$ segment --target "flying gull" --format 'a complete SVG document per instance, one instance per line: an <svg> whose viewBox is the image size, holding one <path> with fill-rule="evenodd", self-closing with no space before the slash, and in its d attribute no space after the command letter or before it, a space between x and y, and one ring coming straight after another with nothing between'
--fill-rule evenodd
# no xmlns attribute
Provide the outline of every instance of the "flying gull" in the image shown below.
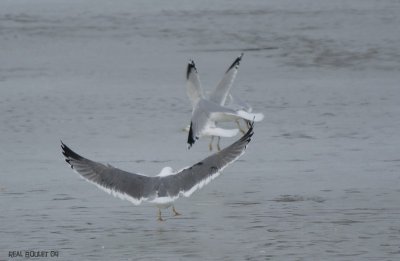
<svg viewBox="0 0 400 261"><path fill-rule="evenodd" d="M217 149L220 150L219 145L219 141L220 137L232 137L238 134L239 129L230 129L218 128L216 125L217 122L232 121L236 122L240 130L244 133L239 123L240 118L246 121L261 121L264 116L260 113L251 113L252 109L249 105L243 102L238 98L231 95L230 90L238 71L238 67L243 56L242 53L231 65L226 72L224 76L214 91L210 95L207 99L203 92L195 64L193 60L188 63L187 70L187 93L192 105L192 114L191 123L188 128L188 140L189 148L194 144L197 139L203 136L211 136L211 140L209 144L209 149L212 150L212 143L215 135L218 137Z"/></svg>
<svg viewBox="0 0 400 261"><path fill-rule="evenodd" d="M238 72L238 68L244 53L237 57L234 61L229 67L225 73L224 76L217 86L213 93L212 92L210 96L210 100L222 106L225 106L232 109L240 109L244 110L248 112L252 112L252 108L250 105L231 93L229 93ZM198 101L205 96L203 92L199 78L198 73L193 60L191 60L188 65L187 70L187 94L190 100L192 106L192 110L194 110ZM238 120L236 120L237 125L239 129L243 134L246 132L240 125ZM189 131L191 125L189 125L183 130ZM210 144L210 150L212 150L211 143Z"/></svg>
<svg viewBox="0 0 400 261"><path fill-rule="evenodd" d="M114 196L127 200L136 205L146 202L155 204L158 208L158 220L162 221L161 210L172 206L172 209L175 215L179 215L172 203L181 196L188 197L195 191L201 188L219 175L226 166L235 161L244 153L247 145L250 141L253 134L253 123L251 123L246 134L229 146L218 152L191 166L174 173L170 167L166 167L156 176L148 176L124 171L107 164L107 165L84 158L73 151L63 143L61 142L62 151L66 161L70 166L74 170L83 178L87 181L96 185Z"/></svg>

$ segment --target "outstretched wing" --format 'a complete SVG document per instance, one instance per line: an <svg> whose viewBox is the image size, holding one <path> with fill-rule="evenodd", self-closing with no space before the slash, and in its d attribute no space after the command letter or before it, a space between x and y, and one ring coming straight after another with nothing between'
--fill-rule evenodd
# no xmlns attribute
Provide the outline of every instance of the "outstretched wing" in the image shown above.
<svg viewBox="0 0 400 261"><path fill-rule="evenodd" d="M153 198L155 195L155 187L158 179L121 170L110 165L106 165L84 158L73 151L63 143L61 142L62 153L65 157L66 162L70 164L71 168L75 170L79 174L86 180L96 185L100 188L113 195L122 199L126 199L137 205L146 200Z"/></svg>
<svg viewBox="0 0 400 261"><path fill-rule="evenodd" d="M197 103L200 99L204 97L203 94L199 78L195 64L193 60L192 60L188 63L187 70L186 78L187 80L187 94L191 102L192 106L193 109Z"/></svg>
<svg viewBox="0 0 400 261"><path fill-rule="evenodd" d="M247 145L250 141L253 134L253 124L249 124L249 131L237 141L226 148L212 155L189 168L184 169L177 174L168 176L162 178L161 182L167 190L168 195L171 197L177 197L181 195L188 197L195 191L205 185L218 176L225 167L237 160L240 156L244 154Z"/></svg>
<svg viewBox="0 0 400 261"><path fill-rule="evenodd" d="M217 86L213 93L210 96L210 100L222 106L225 105L226 100L232 86L237 74L239 65L241 60L243 56L243 52L239 57L237 57L233 63L231 65L226 72L224 76Z"/></svg>

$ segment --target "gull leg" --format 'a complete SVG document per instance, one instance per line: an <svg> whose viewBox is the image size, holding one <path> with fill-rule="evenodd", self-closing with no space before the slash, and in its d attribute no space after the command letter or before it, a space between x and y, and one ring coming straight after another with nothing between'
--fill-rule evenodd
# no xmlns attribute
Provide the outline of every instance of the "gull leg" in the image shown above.
<svg viewBox="0 0 400 261"><path fill-rule="evenodd" d="M242 129L240 123L239 124L239 119L238 119L235 121L241 133L244 134L246 133L246 131Z"/></svg>
<svg viewBox="0 0 400 261"><path fill-rule="evenodd" d="M161 216L161 210L159 207L158 212L158 219L156 220L160 221L164 221Z"/></svg>
<svg viewBox="0 0 400 261"><path fill-rule="evenodd" d="M209 145L209 150L212 151L213 147L212 149L212 145L214 138L214 136L211 136L211 139Z"/></svg>
<svg viewBox="0 0 400 261"><path fill-rule="evenodd" d="M220 136L218 136L217 145L217 150L220 151L221 150L220 145Z"/></svg>
<svg viewBox="0 0 400 261"><path fill-rule="evenodd" d="M178 212L177 212L174 206L172 206L172 210L174 214L174 216L177 216L182 215Z"/></svg>

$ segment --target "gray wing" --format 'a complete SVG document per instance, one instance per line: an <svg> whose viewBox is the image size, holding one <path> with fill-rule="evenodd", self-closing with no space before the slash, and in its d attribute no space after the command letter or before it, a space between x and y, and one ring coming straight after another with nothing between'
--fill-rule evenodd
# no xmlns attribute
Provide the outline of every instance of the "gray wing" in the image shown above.
<svg viewBox="0 0 400 261"><path fill-rule="evenodd" d="M73 169L85 179L90 182L95 184L102 189L110 193L123 199L127 199L136 205L141 203L144 200L154 197L156 192L154 188L157 184L158 179L142 175L132 173L121 170L110 165L104 165L100 163L89 160L79 155L73 151L63 143L61 142L62 153L65 157L66 162L70 164L71 168Z"/></svg>
<svg viewBox="0 0 400 261"><path fill-rule="evenodd" d="M237 141L226 148L201 161L189 168L184 169L177 174L163 177L161 181L170 197L176 197L182 195L189 196L196 190L200 188L219 175L222 170L231 163L237 160L240 156L244 154L247 145L250 141L253 134L253 124L249 124L249 131Z"/></svg>
<svg viewBox="0 0 400 261"><path fill-rule="evenodd" d="M187 94L191 102L192 106L193 109L197 103L200 99L204 97L203 94L199 78L195 64L193 60L192 60L188 63L186 76L187 82Z"/></svg>
<svg viewBox="0 0 400 261"><path fill-rule="evenodd" d="M239 65L242 58L243 57L243 53L238 57L237 57L233 63L231 65L226 72L224 76L217 86L213 93L210 96L210 100L220 105L225 105L226 100L227 96L229 93L237 74Z"/></svg>

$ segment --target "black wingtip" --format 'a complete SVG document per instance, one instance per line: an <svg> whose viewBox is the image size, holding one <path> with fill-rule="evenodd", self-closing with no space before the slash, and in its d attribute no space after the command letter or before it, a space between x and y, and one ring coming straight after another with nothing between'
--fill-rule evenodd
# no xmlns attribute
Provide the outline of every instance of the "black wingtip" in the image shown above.
<svg viewBox="0 0 400 261"><path fill-rule="evenodd" d="M191 122L189 131L187 143L189 144L188 147L189 150L195 142L195 140L193 136L193 133L192 122Z"/></svg>
<svg viewBox="0 0 400 261"><path fill-rule="evenodd" d="M61 146L62 152L65 157L68 157L67 154L66 150L67 151L70 149L61 141L63 140L60 140L61 144Z"/></svg>
<svg viewBox="0 0 400 261"><path fill-rule="evenodd" d="M73 170L73 166L70 160L68 154L69 156L69 151L71 151L62 141L60 138L62 153L65 158L65 160Z"/></svg>
<svg viewBox="0 0 400 261"><path fill-rule="evenodd" d="M245 141L250 142L252 135L253 137L254 131L254 121L247 121L248 128L249 128L247 132L245 133L241 139L243 141Z"/></svg>
<svg viewBox="0 0 400 261"><path fill-rule="evenodd" d="M240 56L238 56L228 69L226 72L230 71L232 68L237 68L240 64L240 62L244 54L243 51Z"/></svg>
<svg viewBox="0 0 400 261"><path fill-rule="evenodd" d="M186 79L189 79L189 77L193 69L196 73L197 71L195 64L193 60L189 60L188 67L187 65L187 70Z"/></svg>
<svg viewBox="0 0 400 261"><path fill-rule="evenodd" d="M66 145L60 140L61 144L62 154L64 155L66 163L67 162L73 169L73 163L72 165L71 160L81 160L82 158L83 157L73 151Z"/></svg>

